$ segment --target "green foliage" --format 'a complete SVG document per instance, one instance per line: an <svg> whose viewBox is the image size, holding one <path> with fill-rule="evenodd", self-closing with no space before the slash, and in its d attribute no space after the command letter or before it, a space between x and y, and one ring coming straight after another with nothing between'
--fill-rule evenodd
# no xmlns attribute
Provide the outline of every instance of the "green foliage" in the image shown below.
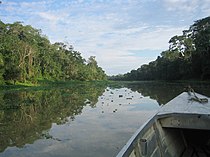
<svg viewBox="0 0 210 157"><path fill-rule="evenodd" d="M116 76L110 77L110 79L117 80L170 80L191 79L195 79L210 80L210 17L209 17L196 21L188 30L184 30L182 35L178 36L177 35L173 37L169 40L169 49L162 52L160 56L155 60L146 65L142 65L141 67L126 74L120 76Z"/></svg>
<svg viewBox="0 0 210 157"><path fill-rule="evenodd" d="M16 81L20 79L20 76L21 72L19 68L13 67L8 68L10 69L5 69L5 71L3 75L4 80L11 80L9 81L14 80L14 85L16 82Z"/></svg>
<svg viewBox="0 0 210 157"><path fill-rule="evenodd" d="M0 82L8 80L13 80L14 82L17 80L23 83L29 81L36 82L38 78L43 78L51 80L102 80L106 79L106 75L104 71L98 66L96 60L86 63L86 60L81 56L80 52L72 50L74 46L60 42L51 45L50 41L45 36L41 34L41 30L36 29L28 25L24 26L21 22L16 22L12 24L5 24L0 20Z"/></svg>

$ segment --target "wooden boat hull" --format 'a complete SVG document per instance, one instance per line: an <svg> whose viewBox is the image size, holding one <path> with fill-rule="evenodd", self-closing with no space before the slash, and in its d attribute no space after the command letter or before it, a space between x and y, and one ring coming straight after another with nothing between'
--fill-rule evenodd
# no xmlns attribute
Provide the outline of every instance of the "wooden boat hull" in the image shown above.
<svg viewBox="0 0 210 157"><path fill-rule="evenodd" d="M189 100L190 96L186 93L183 93L177 97L161 108L160 111L151 118L140 128L136 132L127 143L119 153L117 157L175 157L185 156L188 157L195 155L200 156L210 156L210 103L202 104L195 102L190 102Z"/></svg>

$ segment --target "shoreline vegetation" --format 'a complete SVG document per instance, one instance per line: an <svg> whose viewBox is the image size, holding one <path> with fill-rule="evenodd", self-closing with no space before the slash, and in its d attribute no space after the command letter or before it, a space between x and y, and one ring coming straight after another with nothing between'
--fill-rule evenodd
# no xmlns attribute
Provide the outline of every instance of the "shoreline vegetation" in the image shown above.
<svg viewBox="0 0 210 157"><path fill-rule="evenodd" d="M86 85L101 86L105 87L110 86L108 87L116 88L123 87L127 85L138 84L181 84L183 85L183 89L189 85L197 84L207 85L205 86L209 87L210 80L158 80L130 81L124 81L126 80L121 81L103 80L93 81L85 81L73 80L67 81L47 80L40 80L35 84L30 83L32 82L24 83L18 82L14 85L15 84L5 85L7 84L1 85L0 86L0 91L17 90L43 90L55 88L61 88L72 87L80 85Z"/></svg>
<svg viewBox="0 0 210 157"><path fill-rule="evenodd" d="M43 34L41 30L36 29L29 25L24 25L20 22L16 22L12 24L5 24L0 19L0 85L13 85L17 84L22 85L35 85L41 81L45 80L52 81L50 80L63 81L77 80L81 81L106 80L107 77L103 69L99 67L95 56L90 56L87 60L82 57L80 52L74 50L73 46L69 43L57 42L51 44L47 37Z"/></svg>
<svg viewBox="0 0 210 157"><path fill-rule="evenodd" d="M69 87L81 85L87 85L87 84L91 85L104 86L110 84L114 84L113 82L105 80L89 81L71 80L67 81L49 80L43 79L45 80L38 80L36 84L34 84L30 82L20 83L22 82L17 82L15 85L11 83L12 84L1 84L0 87L0 91L3 90L26 90L24 89L31 90L40 90L44 89L59 88Z"/></svg>

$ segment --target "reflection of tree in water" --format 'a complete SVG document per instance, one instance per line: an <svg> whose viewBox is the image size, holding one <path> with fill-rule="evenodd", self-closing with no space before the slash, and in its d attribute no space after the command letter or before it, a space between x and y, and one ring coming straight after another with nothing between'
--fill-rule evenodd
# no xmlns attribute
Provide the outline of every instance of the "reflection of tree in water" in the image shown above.
<svg viewBox="0 0 210 157"><path fill-rule="evenodd" d="M65 89L55 89L35 91L18 91L8 92L0 95L0 140L1 138L0 147L0 152L4 151L8 146L14 146L21 147L28 143L32 143L36 140L43 137L43 131L49 130L53 124L51 123L62 124L66 123L69 119L74 120L75 116L82 113L82 109L86 104L84 103L86 99L90 100L92 107L94 107L94 105L97 101L99 96L104 92L105 86L97 86L90 84L84 84L80 86L76 86L69 88Z"/></svg>
<svg viewBox="0 0 210 157"><path fill-rule="evenodd" d="M189 85L190 84L195 91L199 93L203 94L207 96L210 96L210 85L207 83L198 83L194 82L184 83L166 82L141 82L137 83L127 84L126 86L134 91L138 91L140 93L144 96L148 96L152 99L156 100L161 106L161 104L165 104L168 102L179 94L185 91L185 87Z"/></svg>

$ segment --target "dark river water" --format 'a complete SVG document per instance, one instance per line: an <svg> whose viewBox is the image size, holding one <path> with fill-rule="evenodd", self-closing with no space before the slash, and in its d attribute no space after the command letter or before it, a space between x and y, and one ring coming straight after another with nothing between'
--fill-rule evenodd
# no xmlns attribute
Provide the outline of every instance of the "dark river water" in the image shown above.
<svg viewBox="0 0 210 157"><path fill-rule="evenodd" d="M185 87L190 84L195 91L210 97L210 83L177 83L155 82L135 82L115 85L105 85L90 83L77 84L69 86L62 86L45 89L6 90L2 90L0 94L0 157L58 157L114 157L126 143L135 131L149 118L157 112L161 105L163 105L179 94L183 92Z"/></svg>

